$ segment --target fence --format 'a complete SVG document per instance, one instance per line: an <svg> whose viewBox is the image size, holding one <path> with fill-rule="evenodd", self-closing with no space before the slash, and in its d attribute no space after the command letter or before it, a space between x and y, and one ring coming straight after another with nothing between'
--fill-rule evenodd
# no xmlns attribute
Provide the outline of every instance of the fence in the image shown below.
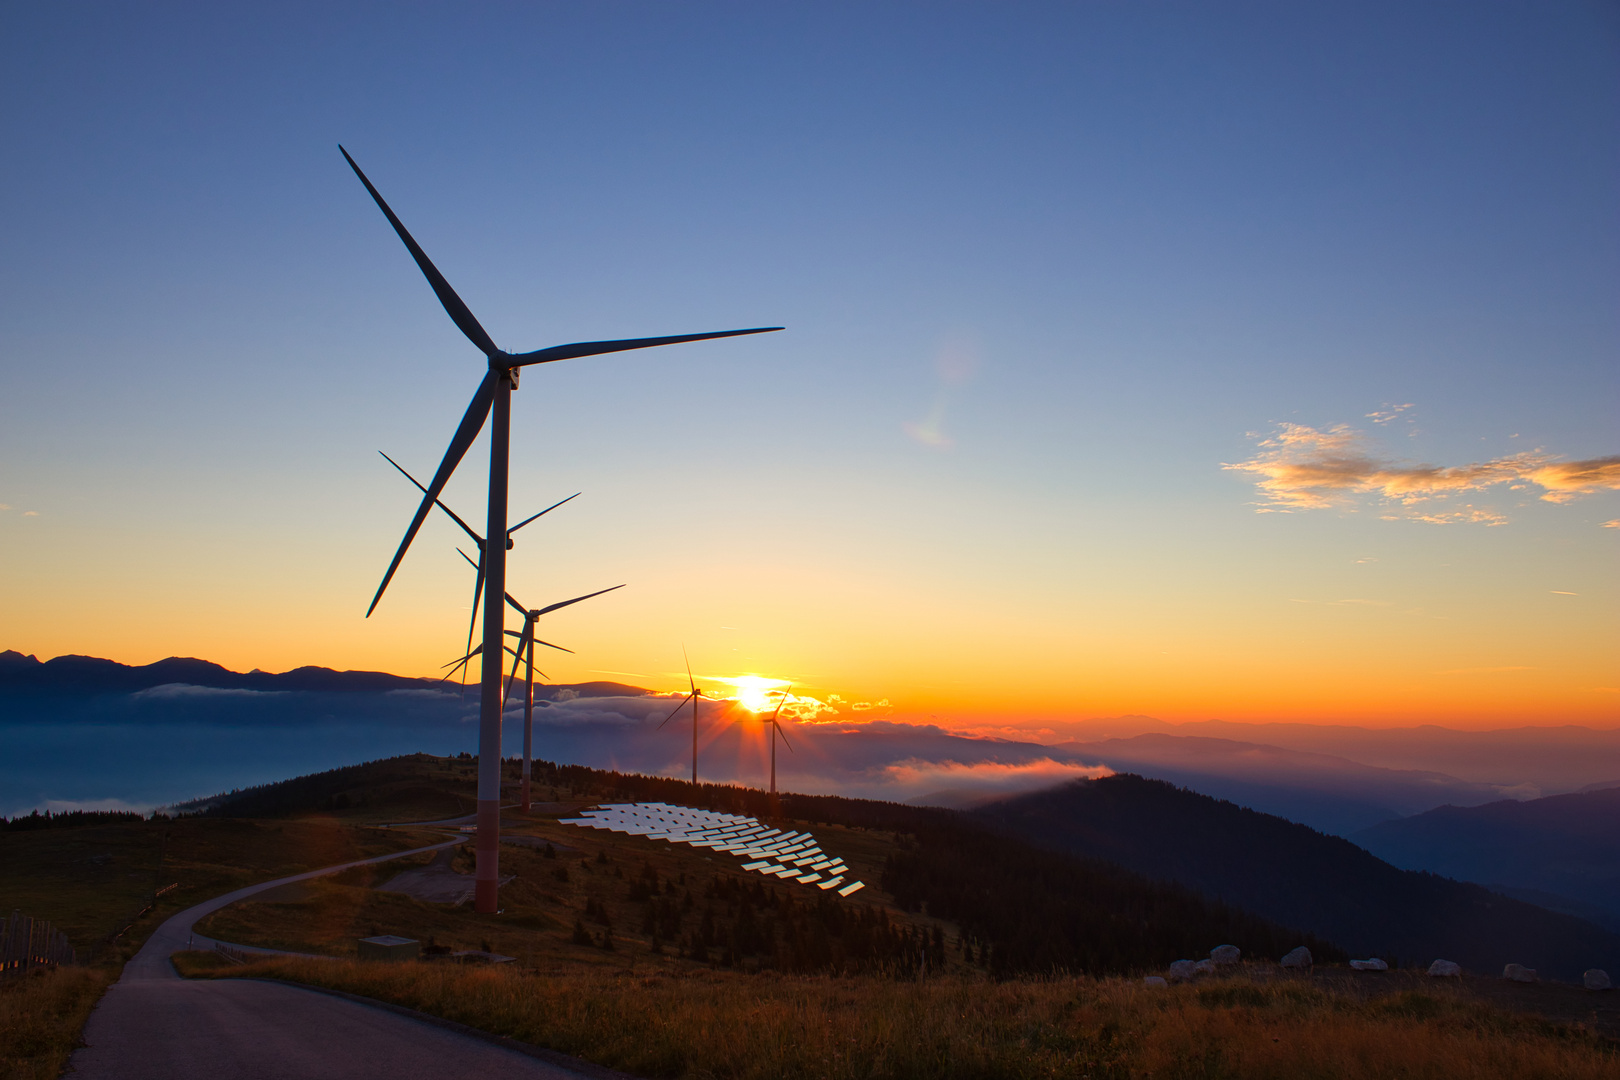
<svg viewBox="0 0 1620 1080"><path fill-rule="evenodd" d="M75 953L66 936L47 921L34 919L15 910L10 918L0 925L0 975L11 975L25 972L34 967L76 963Z"/></svg>

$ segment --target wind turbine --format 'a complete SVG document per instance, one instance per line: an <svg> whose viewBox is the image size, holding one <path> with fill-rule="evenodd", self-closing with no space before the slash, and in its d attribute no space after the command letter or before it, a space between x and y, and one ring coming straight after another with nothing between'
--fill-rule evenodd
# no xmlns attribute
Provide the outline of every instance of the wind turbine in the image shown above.
<svg viewBox="0 0 1620 1080"><path fill-rule="evenodd" d="M470 657L473 636L484 580L484 552L485 540L441 500L435 497L434 503L460 527L473 541L479 552L479 560L474 564L476 571L475 588L467 638L463 653ZM515 545L512 534L542 516L577 497L580 493L576 493L527 518L506 530L506 550L511 551ZM414 485L425 494L429 491L411 474L384 452L378 451L384 458ZM461 664L464 685L467 666L464 660Z"/></svg>
<svg viewBox="0 0 1620 1080"><path fill-rule="evenodd" d="M505 594L506 601L525 617L523 632L505 631L507 635L519 637L518 649L513 650L514 663L502 697L503 710L520 661L526 662L526 675L524 705L523 756L521 776L521 808L524 813L530 812L532 731L534 672L535 626L539 618L551 612L625 586L619 585L550 605L539 609L527 609L509 593Z"/></svg>
<svg viewBox="0 0 1620 1080"><path fill-rule="evenodd" d="M692 781L694 788L697 783L697 763L699 720L699 703L705 692L700 688L696 687L689 663L683 646L683 658L685 659L689 678L690 693L668 714L655 730L659 730L679 713L687 701L691 701L693 706L692 761Z"/></svg>
<svg viewBox="0 0 1620 1080"><path fill-rule="evenodd" d="M783 705L789 696L791 685L781 693L783 694L767 723L771 730L770 767L770 786L769 790L773 807L775 806L777 793L776 784L776 737L780 736L791 752L795 752L779 722L778 718Z"/></svg>
<svg viewBox="0 0 1620 1080"><path fill-rule="evenodd" d="M434 503L483 426L492 414L486 536L500 536L506 525L509 466L511 392L517 387L521 368L532 365L662 345L774 331L780 326L682 335L566 344L524 353L507 353L497 346L344 148L339 150L403 242L454 324L485 357L486 371L465 412L366 614L372 614ZM497 911L498 880L501 711L501 665L485 664L481 679L479 755L475 852L475 911L489 915ZM484 653L493 657L502 650L504 636L505 544L485 544Z"/></svg>

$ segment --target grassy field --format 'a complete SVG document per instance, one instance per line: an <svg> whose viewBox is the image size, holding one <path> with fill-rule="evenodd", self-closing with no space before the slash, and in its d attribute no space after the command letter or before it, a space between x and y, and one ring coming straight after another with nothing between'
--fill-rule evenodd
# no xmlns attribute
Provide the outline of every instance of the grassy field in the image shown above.
<svg viewBox="0 0 1620 1080"><path fill-rule="evenodd" d="M154 928L178 910L248 883L430 843L433 835L359 828L330 817L296 821L263 822L196 819L0 832L0 914L16 910L53 923L69 937L83 965L0 981L0 1077L8 1079L58 1076L95 1002ZM171 884L178 885L153 903L153 892Z"/></svg>
<svg viewBox="0 0 1620 1080"><path fill-rule="evenodd" d="M959 974L913 982L877 977L751 975L713 970L666 973L631 964L537 970L430 963L389 964L284 959L194 972L201 976L275 978L332 988L388 1001L649 1077L831 1080L1031 1077L1412 1080L1585 1080L1620 1076L1617 1045L1581 1029L1499 1010L1450 985L1369 997L1312 981L1240 976L1194 985L1154 989L1126 979L992 980Z"/></svg>

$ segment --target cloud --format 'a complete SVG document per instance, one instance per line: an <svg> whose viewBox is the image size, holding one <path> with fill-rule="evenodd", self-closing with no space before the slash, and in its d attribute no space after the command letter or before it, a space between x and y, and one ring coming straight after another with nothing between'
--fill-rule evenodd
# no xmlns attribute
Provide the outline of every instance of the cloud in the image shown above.
<svg viewBox="0 0 1620 1080"><path fill-rule="evenodd" d="M1043 758L1035 761L1016 763L907 760L888 765L873 779L877 788L888 788L887 797L928 805L966 807L1056 786L1076 779L1092 779L1113 774L1106 765L1086 765Z"/></svg>
<svg viewBox="0 0 1620 1080"><path fill-rule="evenodd" d="M1611 528L1620 529L1620 519L1613 519L1602 523L1601 527L1606 528Z"/></svg>
<svg viewBox="0 0 1620 1080"><path fill-rule="evenodd" d="M856 712L863 712L875 709L887 709L891 708L888 698L884 698L875 703L863 702L858 702L851 704L850 708Z"/></svg>
<svg viewBox="0 0 1620 1080"><path fill-rule="evenodd" d="M181 683L173 683L151 687L134 692L131 697L138 701L147 700L164 701L231 698L271 698L286 695L287 691L261 691L242 688L225 688L207 687Z"/></svg>
<svg viewBox="0 0 1620 1080"><path fill-rule="evenodd" d="M1540 497L1546 501L1558 503L1566 502L1580 495L1599 491L1620 489L1620 455L1575 462L1553 463L1540 467L1524 477L1548 490Z"/></svg>
<svg viewBox="0 0 1620 1080"><path fill-rule="evenodd" d="M1353 509L1361 496L1371 495L1383 502L1385 519L1418 521L1433 524L1504 524L1507 519L1498 512L1469 503L1447 506L1434 503L1466 493L1506 485L1542 487L1542 500L1558 504L1605 489L1620 489L1620 455L1565 463L1539 450L1458 466L1397 463L1378 454L1362 433L1342 424L1325 429L1284 422L1274 435L1258 440L1259 453L1247 461L1222 465L1225 469L1253 474L1265 501L1257 508L1262 512L1287 512L1330 508Z"/></svg>
<svg viewBox="0 0 1620 1080"><path fill-rule="evenodd" d="M40 514L36 511L30 510L28 511L24 511L22 516L27 517L36 517Z"/></svg>
<svg viewBox="0 0 1620 1080"><path fill-rule="evenodd" d="M1481 667L1450 669L1434 672L1440 675L1475 674L1483 674L1528 671L1538 669L1528 666L1499 666L1495 667Z"/></svg>
<svg viewBox="0 0 1620 1080"><path fill-rule="evenodd" d="M1391 405L1386 403L1383 409L1371 413L1365 414L1367 418L1371 419L1378 424L1388 424L1406 410L1414 407L1413 403L1408 403L1397 405Z"/></svg>

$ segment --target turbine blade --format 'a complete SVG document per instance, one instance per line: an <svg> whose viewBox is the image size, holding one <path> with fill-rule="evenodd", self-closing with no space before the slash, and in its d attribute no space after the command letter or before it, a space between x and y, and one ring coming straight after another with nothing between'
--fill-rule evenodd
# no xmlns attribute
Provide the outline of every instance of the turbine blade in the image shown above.
<svg viewBox="0 0 1620 1080"><path fill-rule="evenodd" d="M780 724L773 721L777 733L779 733L790 751L796 753L789 740L785 731Z"/></svg>
<svg viewBox="0 0 1620 1080"><path fill-rule="evenodd" d="M496 355L500 352L462 300L451 287L346 150L340 144L340 151L387 218L425 276L448 314L467 338L486 356Z"/></svg>
<svg viewBox="0 0 1620 1080"><path fill-rule="evenodd" d="M789 695L791 688L791 683L787 688L782 691L782 695L771 717L771 723L776 723L778 717L783 706Z"/></svg>
<svg viewBox="0 0 1620 1080"><path fill-rule="evenodd" d="M692 699L693 695L689 694L663 719L655 730L659 730L671 719L683 709L687 701Z"/></svg>
<svg viewBox="0 0 1620 1080"><path fill-rule="evenodd" d="M440 500L435 498L435 504L471 537L475 543L481 546L484 539L477 533L462 519L452 511ZM421 491L425 494L427 490L416 478L396 462L386 453L379 451L382 456Z"/></svg>
<svg viewBox="0 0 1620 1080"><path fill-rule="evenodd" d="M686 342L781 331L783 327L767 327L683 335L567 344L511 356L507 367L518 367L582 357Z"/></svg>
<svg viewBox="0 0 1620 1080"><path fill-rule="evenodd" d="M528 610L508 592L504 594L507 602L511 606L527 619L528 614Z"/></svg>
<svg viewBox="0 0 1620 1080"><path fill-rule="evenodd" d="M478 562L474 564L476 572L475 587L466 643L465 647L470 648L473 640L484 583L484 572L483 561L484 547L480 545L480 557ZM466 675L466 669L464 669L462 685L465 691ZM472 560L462 553L464 559L471 563Z"/></svg>
<svg viewBox="0 0 1620 1080"><path fill-rule="evenodd" d="M506 648L512 655L514 660L510 674L507 678L502 698L502 706L503 710L509 698L512 686L519 666L521 662L523 643L520 642L518 649Z"/></svg>
<svg viewBox="0 0 1620 1080"><path fill-rule="evenodd" d="M689 685L691 688L691 693L694 695L698 694L692 674L688 656L683 643L683 659L685 662L689 677Z"/></svg>
<svg viewBox="0 0 1620 1080"><path fill-rule="evenodd" d="M539 644L544 645L555 650L573 654L573 650L568 649L545 641L536 637L535 642Z"/></svg>
<svg viewBox="0 0 1620 1080"><path fill-rule="evenodd" d="M543 615L596 596L616 590L625 586L621 585L608 588L568 600L555 603L539 610L538 615Z"/></svg>
<svg viewBox="0 0 1620 1080"><path fill-rule="evenodd" d="M437 471L367 612L367 618L374 611L415 536L451 475L481 430L492 407L498 376L496 372L490 370L485 376L473 398Z"/></svg>
<svg viewBox="0 0 1620 1080"><path fill-rule="evenodd" d="M576 497L581 493L575 493L517 524L508 529L508 536L530 523Z"/></svg>

